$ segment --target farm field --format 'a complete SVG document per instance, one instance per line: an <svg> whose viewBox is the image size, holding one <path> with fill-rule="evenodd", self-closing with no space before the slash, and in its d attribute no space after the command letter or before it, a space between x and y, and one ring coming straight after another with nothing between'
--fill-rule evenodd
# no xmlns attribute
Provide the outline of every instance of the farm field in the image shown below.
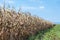
<svg viewBox="0 0 60 40"><path fill-rule="evenodd" d="M41 31L36 35L29 37L29 40L60 40L60 24L57 24L56 26L50 29L49 29L42 31Z"/></svg>

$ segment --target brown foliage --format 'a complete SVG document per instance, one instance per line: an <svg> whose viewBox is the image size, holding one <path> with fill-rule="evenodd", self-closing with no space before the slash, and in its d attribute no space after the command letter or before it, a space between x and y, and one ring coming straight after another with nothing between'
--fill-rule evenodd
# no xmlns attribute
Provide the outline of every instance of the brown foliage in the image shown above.
<svg viewBox="0 0 60 40"><path fill-rule="evenodd" d="M0 40L27 40L28 37L32 35L35 35L38 31L43 30L48 28L53 27L53 24L50 22L44 20L40 18L32 16L28 14L24 14L23 12L17 12L13 10L7 10L6 8L5 12L3 9L0 9Z"/></svg>

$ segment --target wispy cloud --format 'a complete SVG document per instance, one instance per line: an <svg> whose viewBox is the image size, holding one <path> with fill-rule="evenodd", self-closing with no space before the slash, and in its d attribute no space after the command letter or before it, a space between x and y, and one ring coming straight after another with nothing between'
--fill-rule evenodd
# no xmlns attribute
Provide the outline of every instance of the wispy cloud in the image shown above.
<svg viewBox="0 0 60 40"><path fill-rule="evenodd" d="M36 9L36 7L26 6L21 6L21 9L28 10L32 10Z"/></svg>
<svg viewBox="0 0 60 40"><path fill-rule="evenodd" d="M14 1L8 1L8 3L14 3Z"/></svg>
<svg viewBox="0 0 60 40"><path fill-rule="evenodd" d="M38 7L41 9L42 9L46 8L43 6Z"/></svg>
<svg viewBox="0 0 60 40"><path fill-rule="evenodd" d="M39 0L30 0L28 1L34 2L41 1Z"/></svg>
<svg viewBox="0 0 60 40"><path fill-rule="evenodd" d="M33 6L21 6L19 7L23 10L42 10L46 7L42 6L35 7Z"/></svg>
<svg viewBox="0 0 60 40"><path fill-rule="evenodd" d="M0 3L0 7L3 7L3 5L4 4Z"/></svg>
<svg viewBox="0 0 60 40"><path fill-rule="evenodd" d="M36 0L29 0L32 1L38 1Z"/></svg>
<svg viewBox="0 0 60 40"><path fill-rule="evenodd" d="M6 4L7 3L12 4L14 3L14 0L4 0Z"/></svg>

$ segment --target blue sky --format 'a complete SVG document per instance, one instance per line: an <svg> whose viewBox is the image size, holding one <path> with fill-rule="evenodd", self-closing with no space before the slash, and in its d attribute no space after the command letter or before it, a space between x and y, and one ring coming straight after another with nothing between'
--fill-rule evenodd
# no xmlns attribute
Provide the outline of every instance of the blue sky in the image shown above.
<svg viewBox="0 0 60 40"><path fill-rule="evenodd" d="M46 20L48 20L54 22L60 22L60 0L5 0L6 7L8 5L12 6L10 7L14 6L16 10L20 8L21 8L22 11L29 12L33 15L37 15L37 16L42 18ZM0 0L0 5L3 6L4 0Z"/></svg>

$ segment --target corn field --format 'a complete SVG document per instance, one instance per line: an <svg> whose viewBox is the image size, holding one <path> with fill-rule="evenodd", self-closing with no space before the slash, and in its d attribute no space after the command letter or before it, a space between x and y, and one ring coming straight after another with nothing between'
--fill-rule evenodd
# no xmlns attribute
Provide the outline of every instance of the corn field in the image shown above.
<svg viewBox="0 0 60 40"><path fill-rule="evenodd" d="M51 22L45 20L41 18L33 16L28 13L21 12L17 12L14 10L6 9L0 8L0 40L28 40L28 37L34 35L38 32L42 30L49 29L47 28L52 28L52 27L56 25Z"/></svg>

